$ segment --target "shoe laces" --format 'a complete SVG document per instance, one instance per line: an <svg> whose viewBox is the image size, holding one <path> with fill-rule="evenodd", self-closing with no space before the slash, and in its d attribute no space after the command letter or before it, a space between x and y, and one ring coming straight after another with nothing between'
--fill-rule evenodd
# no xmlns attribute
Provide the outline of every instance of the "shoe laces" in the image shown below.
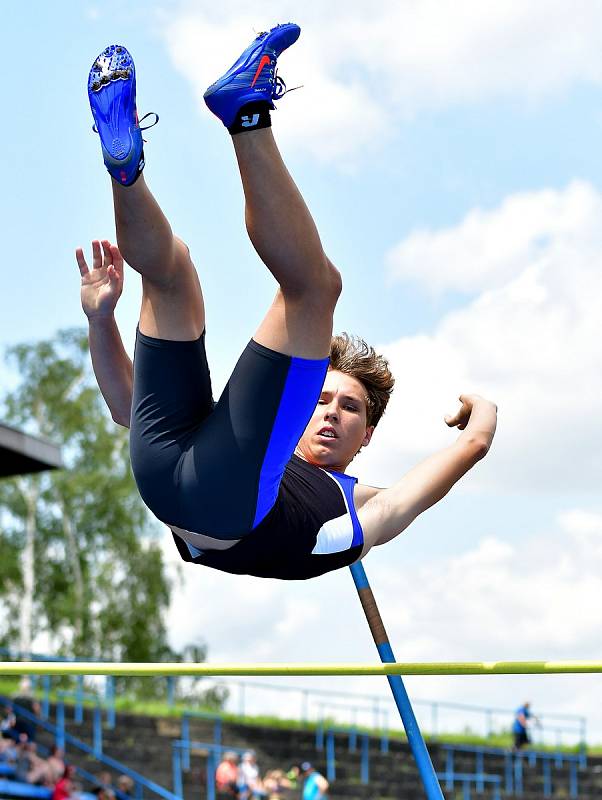
<svg viewBox="0 0 602 800"><path fill-rule="evenodd" d="M272 92L272 99L279 100L286 94L300 88L304 87L301 85L287 89L286 85L283 79L276 72L273 80L274 84Z"/></svg>

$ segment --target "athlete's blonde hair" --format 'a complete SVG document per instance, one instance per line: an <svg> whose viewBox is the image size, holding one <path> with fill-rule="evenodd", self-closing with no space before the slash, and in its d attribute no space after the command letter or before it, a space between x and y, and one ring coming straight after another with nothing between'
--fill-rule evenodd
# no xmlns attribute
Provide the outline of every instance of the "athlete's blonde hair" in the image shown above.
<svg viewBox="0 0 602 800"><path fill-rule="evenodd" d="M332 337L330 352L330 369L347 374L360 381L366 390L367 414L367 426L376 426L384 413L394 386L395 380L389 368L388 360L383 356L379 354L360 337L350 335L345 333Z"/></svg>

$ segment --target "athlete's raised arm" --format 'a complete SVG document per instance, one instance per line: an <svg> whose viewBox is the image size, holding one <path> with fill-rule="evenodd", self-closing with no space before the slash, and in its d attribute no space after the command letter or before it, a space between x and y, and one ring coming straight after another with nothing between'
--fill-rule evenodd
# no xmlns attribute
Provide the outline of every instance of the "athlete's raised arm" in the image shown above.
<svg viewBox="0 0 602 800"><path fill-rule="evenodd" d="M123 259L117 247L105 240L101 242L96 240L92 242L93 261L91 270L87 265L82 248L76 248L76 257L81 277L81 303L89 323L89 342L93 368L101 392L115 422L129 428L130 423L132 396L132 363L125 350L114 316L114 310L123 290Z"/></svg>
<svg viewBox="0 0 602 800"><path fill-rule="evenodd" d="M487 454L492 442L496 427L497 411L495 404L475 394L460 396L461 408L456 414L445 418L446 424L462 431L455 443L424 460L390 488L381 490L372 490L373 495L359 509L358 514L364 534L365 545L363 555L374 545L383 544L398 535L420 514L443 498L462 476Z"/></svg>

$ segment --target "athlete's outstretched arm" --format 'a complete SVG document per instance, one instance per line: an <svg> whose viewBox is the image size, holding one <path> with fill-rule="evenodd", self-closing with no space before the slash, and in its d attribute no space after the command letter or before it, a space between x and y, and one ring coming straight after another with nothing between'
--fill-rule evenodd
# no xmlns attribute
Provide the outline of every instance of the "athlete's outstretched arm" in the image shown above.
<svg viewBox="0 0 602 800"><path fill-rule="evenodd" d="M363 529L365 542L364 555L373 545L384 544L399 534L421 513L442 499L457 481L481 459L486 455L491 445L496 430L497 408L494 404L477 395L460 395L461 408L457 414L444 418L449 427L458 427L462 432L454 444L431 456L411 470L398 482L389 488L378 491L359 509L358 516Z"/></svg>
<svg viewBox="0 0 602 800"><path fill-rule="evenodd" d="M101 392L115 422L129 428L131 412L133 375L132 364L125 350L114 316L114 310L123 290L123 259L117 247L104 240L102 244L98 241L92 241L93 261L92 270L88 268L81 247L75 251L81 277L81 303L89 323L89 344L94 372Z"/></svg>

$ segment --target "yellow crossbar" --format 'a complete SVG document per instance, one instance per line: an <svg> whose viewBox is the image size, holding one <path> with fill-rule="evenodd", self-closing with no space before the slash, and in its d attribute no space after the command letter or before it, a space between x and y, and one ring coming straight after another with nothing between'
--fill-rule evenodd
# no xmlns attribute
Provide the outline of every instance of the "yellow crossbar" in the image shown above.
<svg viewBox="0 0 602 800"><path fill-rule="evenodd" d="M441 662L365 664L277 663L202 664L186 663L139 663L19 661L15 662L0 662L0 675L90 675L125 676L299 676L416 675L475 675L602 673L602 661L573 661Z"/></svg>

